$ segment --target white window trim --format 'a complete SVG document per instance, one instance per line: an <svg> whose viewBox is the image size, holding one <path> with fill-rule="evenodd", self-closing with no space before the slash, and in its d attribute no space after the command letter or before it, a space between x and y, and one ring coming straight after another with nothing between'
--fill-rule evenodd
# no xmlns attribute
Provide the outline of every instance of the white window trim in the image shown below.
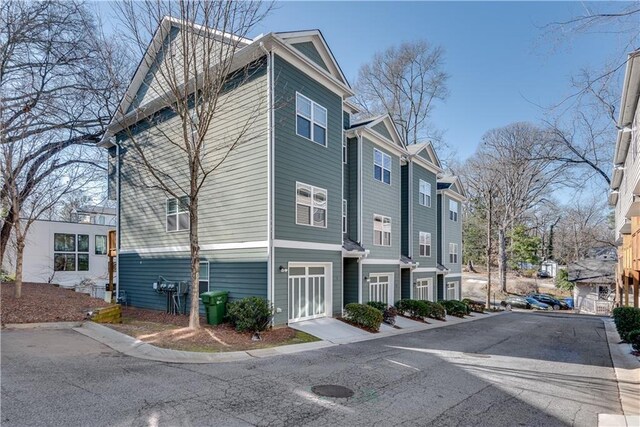
<svg viewBox="0 0 640 427"><path fill-rule="evenodd" d="M449 263L452 264L457 264L458 262L458 244L456 243L449 243ZM455 255L455 261L452 261L451 258L452 255Z"/></svg>
<svg viewBox="0 0 640 427"><path fill-rule="evenodd" d="M421 179L419 181L419 196L418 200L420 205L423 206L430 208L432 206L431 203L431 184L428 182ZM422 192L422 188L423 184L428 187L428 192ZM424 193L424 198L425 202L424 204L420 202L420 196L423 195ZM426 203L427 201L428 199L428 203Z"/></svg>
<svg viewBox="0 0 640 427"><path fill-rule="evenodd" d="M373 214L373 245L375 246L392 247L392 219L389 217L377 214ZM389 220L389 245L384 244L384 233L386 232L384 229L384 223L385 219ZM376 244L376 240L375 237L376 231L381 231L382 233L381 244ZM381 217L382 230L377 230L376 229L376 217Z"/></svg>
<svg viewBox="0 0 640 427"><path fill-rule="evenodd" d="M347 225L348 217L347 211L348 207L348 203L346 199L343 199L342 206L342 230L343 234L346 234L348 230L348 223Z"/></svg>
<svg viewBox="0 0 640 427"><path fill-rule="evenodd" d="M419 289L427 288L427 300L432 302L434 301L434 297L433 292L434 291L433 284L433 278L424 278L420 279L416 279L416 290ZM415 295L413 299L419 299L419 295Z"/></svg>
<svg viewBox="0 0 640 427"><path fill-rule="evenodd" d="M348 154L347 149L347 144L346 137L343 138L342 146L343 164L347 164L347 158Z"/></svg>
<svg viewBox="0 0 640 427"><path fill-rule="evenodd" d="M295 119L296 127L296 135L312 142L317 145L327 148L328 146L328 110L323 106L315 102L314 101L298 92L296 92L296 107L295 111L296 121ZM309 118L302 115L300 116L311 121L310 128L310 138L300 134L298 131L298 123L297 119L298 113L298 96L299 96L307 100L311 103L311 117ZM314 111L314 105L324 110L327 118L327 122L326 126L315 122ZM324 129L325 129L325 139L324 144L320 144L313 139L314 133L314 124L316 124Z"/></svg>
<svg viewBox="0 0 640 427"><path fill-rule="evenodd" d="M76 233L58 232L60 233L54 233L53 264L53 269L54 273L77 272L89 272L91 267L91 234L83 233ZM73 251L55 251L55 234L64 235L74 235L74 242L75 246ZM55 270L55 264L56 254L67 256L74 256L74 270ZM79 251L79 236L83 236L87 236L89 246L87 251ZM79 255L87 255L88 270L79 270ZM95 234L94 237L94 253L95 251Z"/></svg>
<svg viewBox="0 0 640 427"><path fill-rule="evenodd" d="M449 219L455 222L458 222L459 208L459 204L458 202L453 200L449 200ZM452 209L452 206L455 206L455 210Z"/></svg>
<svg viewBox="0 0 640 427"><path fill-rule="evenodd" d="M374 171L373 175L373 179L386 185L391 185L392 167L391 156L380 150L374 147L373 159L374 165ZM384 161L385 157L389 158L389 162L390 168L388 169L390 178L389 183L384 182L384 171L387 170L384 166ZM379 166L382 170L381 174L381 178L379 181L375 176L375 166ZM376 162L376 152L380 153L382 157L382 165L378 165Z"/></svg>
<svg viewBox="0 0 640 427"><path fill-rule="evenodd" d="M190 221L187 225L187 229L179 229L179 214L189 213L189 210L184 211L180 211L180 198L170 197L165 200L165 230L167 233L171 233L186 232L190 230ZM168 219L169 215L176 215L176 230L168 230ZM176 201L176 213L168 213L168 203L171 199ZM183 196L187 197L188 200L188 196Z"/></svg>
<svg viewBox="0 0 640 427"><path fill-rule="evenodd" d="M371 292L372 282L372 278L378 279L378 282L373 284L375 287L376 283L378 286L380 283L379 281L380 277L387 277L387 304L392 305L394 304L394 290L395 282L394 273L370 273L368 282L369 294L369 301L375 301L371 298L372 294Z"/></svg>
<svg viewBox="0 0 640 427"><path fill-rule="evenodd" d="M454 292L454 296L453 300L459 300L458 290L458 286L457 286L459 282L456 281L452 282L446 282L445 294L448 301L452 299L449 299L448 290L449 292L449 286L452 285Z"/></svg>
<svg viewBox="0 0 640 427"><path fill-rule="evenodd" d="M294 201L294 213L295 217L296 225L313 227L318 228L322 228L326 229L328 225L328 192L326 189L301 182L296 182ZM316 191L323 191L326 196L324 211L325 209L325 225L314 225L313 221L314 199L314 195ZM303 203L299 203L297 194L299 186L306 186L311 188L311 204L309 205ZM298 221L297 208L298 204L310 207L310 223L308 224L299 223Z"/></svg>
<svg viewBox="0 0 640 427"><path fill-rule="evenodd" d="M419 231L419 255L420 257L429 258L431 257L431 251L432 247L431 240L431 233ZM422 255L421 252L422 247L423 245L426 249L427 245L429 248L429 255ZM425 241L427 236L428 236L429 244L423 244L422 241L422 237L425 236Z"/></svg>

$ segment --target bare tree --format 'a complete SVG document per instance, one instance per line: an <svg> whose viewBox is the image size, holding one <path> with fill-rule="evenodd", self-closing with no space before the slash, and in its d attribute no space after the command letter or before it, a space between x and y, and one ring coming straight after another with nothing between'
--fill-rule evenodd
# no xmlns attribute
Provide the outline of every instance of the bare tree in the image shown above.
<svg viewBox="0 0 640 427"><path fill-rule="evenodd" d="M121 146L126 152L120 178L128 180L128 184L149 188L175 198L180 208L188 212L188 220L191 276L190 309L189 328L199 328L199 297L198 293L200 253L199 234L199 200L206 183L215 179L216 172L238 146L252 141L266 132L266 126L257 126L257 121L265 117L266 105L244 105L230 101L238 90L262 90L249 85L263 58L255 57L241 64L237 55L248 44L247 36L272 8L271 4L257 2L207 1L192 1L170 2L149 0L142 2L129 1L119 4L119 11L131 42L140 50L143 65L154 69L154 79L143 83L143 90L158 110L163 110L144 119L146 130L141 133L137 130L146 111L139 98L125 100L132 106L130 111L120 110L115 120L125 133ZM236 127L222 131L222 124L236 120ZM265 91L260 99L267 99ZM150 44L149 38L156 36Z"/></svg>
<svg viewBox="0 0 640 427"><path fill-rule="evenodd" d="M370 63L364 65L360 68L356 85L356 100L368 115L377 114L390 114L394 121L405 144L413 144L428 138L442 145L440 135L430 123L429 119L437 101L444 101L448 95L447 82L449 76L443 69L444 51L441 47L432 45L424 40L404 43L375 54Z"/></svg>
<svg viewBox="0 0 640 427"><path fill-rule="evenodd" d="M12 231L19 233L18 240L28 231L28 226L19 229L21 215L34 220L48 208L51 200L57 200L61 195L58 190L71 191L64 186L51 185L53 178L76 176L77 171L101 162L99 151L92 147L99 139L116 105L121 88L119 71L123 55L112 42L104 38L92 15L82 3L76 1L60 2L50 0L41 2L5 1L0 7L2 22L0 29L0 135L2 169L0 187L0 202L3 214L0 232L0 264L3 260ZM46 198L37 193L46 184L52 189ZM42 202L44 206L35 205L36 200Z"/></svg>
<svg viewBox="0 0 640 427"><path fill-rule="evenodd" d="M476 155L483 162L475 167L494 169L497 175L496 179L494 205L493 211L496 216L498 230L499 278L502 291L506 293L507 253L507 236L512 227L522 220L526 212L542 201L548 193L562 184L565 177L565 165L554 160L558 147L548 143L548 134L527 123L514 123L502 128L494 129L486 133Z"/></svg>

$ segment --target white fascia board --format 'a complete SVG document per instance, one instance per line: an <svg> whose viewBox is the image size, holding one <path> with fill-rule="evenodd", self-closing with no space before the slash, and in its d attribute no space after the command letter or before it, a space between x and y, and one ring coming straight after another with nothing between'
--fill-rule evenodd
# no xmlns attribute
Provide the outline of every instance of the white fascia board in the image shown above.
<svg viewBox="0 0 640 427"><path fill-rule="evenodd" d="M356 114L360 112L360 110L351 100L347 99L345 99L343 103L343 109L351 114Z"/></svg>
<svg viewBox="0 0 640 427"><path fill-rule="evenodd" d="M445 279L450 278L462 277L462 273L449 273L445 274Z"/></svg>
<svg viewBox="0 0 640 427"><path fill-rule="evenodd" d="M399 265L401 264L400 259L382 259L366 258L361 261L362 264L369 265Z"/></svg>
<svg viewBox="0 0 640 427"><path fill-rule="evenodd" d="M631 137L631 132L625 132L620 128L617 135L615 151L614 164L620 164L624 163L628 154L628 150L630 145Z"/></svg>
<svg viewBox="0 0 640 427"><path fill-rule="evenodd" d="M312 242L298 241L285 240L279 239L274 239L273 242L274 247L280 248L301 249L317 250L330 251L337 251L342 253L343 247L339 244L329 244Z"/></svg>
<svg viewBox="0 0 640 427"><path fill-rule="evenodd" d="M429 171L435 173L436 175L443 172L444 170L422 158L422 157L416 154L410 156L410 160L418 164Z"/></svg>
<svg viewBox="0 0 640 427"><path fill-rule="evenodd" d="M614 167L613 174L611 179L611 183L610 188L613 190L618 190L620 186L624 175L624 171L622 168L618 168Z"/></svg>
<svg viewBox="0 0 640 427"><path fill-rule="evenodd" d="M367 127L359 128L362 132L362 136L366 138L378 146L385 149L392 151L399 156L407 156L408 158L408 153L401 147L389 142L390 141L378 133L372 130ZM347 132L347 136L351 134L351 132ZM355 135L355 133L352 134Z"/></svg>
<svg viewBox="0 0 640 427"><path fill-rule="evenodd" d="M243 249L268 248L268 241L252 241L250 242L238 242L214 244L207 244L199 246L201 251L215 251L226 250ZM127 253L136 253L140 254L147 253L163 253L186 252L190 251L190 246L168 246L166 247L132 248L125 248L120 250L120 253L126 254Z"/></svg>
<svg viewBox="0 0 640 427"><path fill-rule="evenodd" d="M453 199L461 202L465 202L467 199L463 196L449 189L445 189L443 190L437 190L437 194L439 194L447 196Z"/></svg>
<svg viewBox="0 0 640 427"><path fill-rule="evenodd" d="M628 55L623 86L618 123L618 128L621 129L631 124L638 104L638 97L640 93L639 89L640 85L640 50L638 50Z"/></svg>

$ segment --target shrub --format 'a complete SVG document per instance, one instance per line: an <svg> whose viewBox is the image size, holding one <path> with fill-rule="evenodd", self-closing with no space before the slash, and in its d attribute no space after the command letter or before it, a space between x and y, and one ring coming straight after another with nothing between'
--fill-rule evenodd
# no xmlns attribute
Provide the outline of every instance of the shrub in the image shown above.
<svg viewBox="0 0 640 427"><path fill-rule="evenodd" d="M556 288L567 291L573 291L575 285L573 282L569 282L568 277L568 271L565 269L560 269L557 273L555 280L555 284Z"/></svg>
<svg viewBox="0 0 640 427"><path fill-rule="evenodd" d="M632 331L640 329L640 308L628 307L616 307L613 311L614 322L621 338L626 341L629 341L628 334Z"/></svg>
<svg viewBox="0 0 640 427"><path fill-rule="evenodd" d="M439 320L446 320L446 312L444 306L439 303L428 301L422 301L427 305L429 309L428 317Z"/></svg>
<svg viewBox="0 0 640 427"><path fill-rule="evenodd" d="M633 349L637 351L640 351L640 329L636 329L628 333L628 337L627 341L631 344L632 344Z"/></svg>
<svg viewBox="0 0 640 427"><path fill-rule="evenodd" d="M469 311L467 305L460 301L454 300L446 300L439 303L447 310L447 314L458 317L463 317L468 314Z"/></svg>
<svg viewBox="0 0 640 427"><path fill-rule="evenodd" d="M398 311L413 318L423 318L427 317L445 321L445 310L443 306L437 303L428 301L407 299L397 301L396 306Z"/></svg>
<svg viewBox="0 0 640 427"><path fill-rule="evenodd" d="M258 332L266 330L269 326L273 315L273 309L270 303L264 299L259 297L247 297L240 300L228 303L227 306L227 317L234 326L237 331L243 331Z"/></svg>
<svg viewBox="0 0 640 427"><path fill-rule="evenodd" d="M480 313L484 313L485 308L485 304L478 301L474 301L470 299L466 298L461 301L468 307L468 311Z"/></svg>
<svg viewBox="0 0 640 427"><path fill-rule="evenodd" d="M378 310L382 312L383 312L387 309L388 305L386 303L382 302L375 301L371 301L366 303L367 305L377 309Z"/></svg>
<svg viewBox="0 0 640 427"><path fill-rule="evenodd" d="M345 315L348 320L359 326L373 330L378 331L383 320L383 315L381 311L369 305L364 304L350 303L345 306Z"/></svg>

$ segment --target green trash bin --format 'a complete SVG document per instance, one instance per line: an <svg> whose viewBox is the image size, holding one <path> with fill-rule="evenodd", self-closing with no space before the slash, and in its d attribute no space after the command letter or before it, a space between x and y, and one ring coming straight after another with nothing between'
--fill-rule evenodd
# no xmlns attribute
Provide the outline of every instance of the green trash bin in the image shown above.
<svg viewBox="0 0 640 427"><path fill-rule="evenodd" d="M211 325L217 325L223 322L226 311L226 305L228 298L228 291L209 291L211 292L206 292L200 295L206 312L207 319L207 323Z"/></svg>

